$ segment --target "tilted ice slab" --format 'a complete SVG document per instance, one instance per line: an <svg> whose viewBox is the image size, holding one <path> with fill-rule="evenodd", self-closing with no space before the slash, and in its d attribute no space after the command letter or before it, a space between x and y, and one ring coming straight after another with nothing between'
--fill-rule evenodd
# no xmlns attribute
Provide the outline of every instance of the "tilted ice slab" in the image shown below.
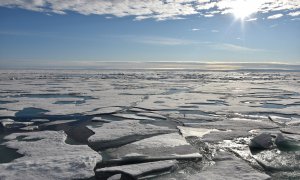
<svg viewBox="0 0 300 180"><path fill-rule="evenodd" d="M100 162L102 158L99 154L85 145L70 145L65 143L67 136L63 131L43 131L39 132L21 133L16 133L6 136L5 139L10 140L3 144L10 148L17 149L19 153L24 155L24 157L19 158L9 163L0 164L0 179L10 180L21 179L25 180L42 179L77 179L88 178L94 176L94 172L93 170L97 162Z"/></svg>
<svg viewBox="0 0 300 180"><path fill-rule="evenodd" d="M33 124L33 122L18 122L11 119L1 119L0 122L0 129L5 128L11 129L14 128L22 128Z"/></svg>
<svg viewBox="0 0 300 180"><path fill-rule="evenodd" d="M140 116L133 114L114 114L114 116L128 119L144 120L151 120L149 121L155 120L155 119L148 117Z"/></svg>
<svg viewBox="0 0 300 180"><path fill-rule="evenodd" d="M175 160L166 160L164 161L159 161L143 163L127 165L119 166L109 167L98 169L96 171L96 176L100 179L105 179L109 177L113 176L117 174L122 174L126 180L126 177L130 179L130 178L135 179L144 178L148 176L149 177L154 177L158 175L167 173L171 171L175 166L178 162Z"/></svg>
<svg viewBox="0 0 300 180"><path fill-rule="evenodd" d="M119 148L107 150L107 153L115 160L122 160L139 158L144 159L156 160L177 159L181 159L202 158L201 154L185 140L186 139L177 133L168 134L160 135L134 142L135 143L128 144Z"/></svg>
<svg viewBox="0 0 300 180"><path fill-rule="evenodd" d="M181 126L177 126L177 128L181 131L179 132L183 135L181 136L188 137L202 137L206 134L208 134L214 131L219 131L215 129L210 129L198 128L194 128Z"/></svg>
<svg viewBox="0 0 300 180"><path fill-rule="evenodd" d="M139 114L137 115L145 116L151 118L152 118L166 119L166 117L159 114L148 112L141 112L136 114Z"/></svg>
<svg viewBox="0 0 300 180"><path fill-rule="evenodd" d="M169 127L161 127L149 124L141 124L140 121L134 120L124 120L122 121L117 121L109 123L103 124L103 126L99 127L88 126L88 128L92 130L95 134L89 137L88 141L91 147L95 149L100 149L107 148L113 146L118 146L126 144L131 142L136 141L149 136L152 135L163 134L172 132L176 132L178 130L172 129L167 128Z"/></svg>

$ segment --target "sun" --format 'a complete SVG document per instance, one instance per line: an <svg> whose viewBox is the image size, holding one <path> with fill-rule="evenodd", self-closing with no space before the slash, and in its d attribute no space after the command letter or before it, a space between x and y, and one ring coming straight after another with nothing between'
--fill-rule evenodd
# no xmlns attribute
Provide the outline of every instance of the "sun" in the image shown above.
<svg viewBox="0 0 300 180"><path fill-rule="evenodd" d="M259 0L237 0L233 2L231 8L231 13L236 17L234 18L239 19L243 21L244 19L257 12L259 8L260 3Z"/></svg>

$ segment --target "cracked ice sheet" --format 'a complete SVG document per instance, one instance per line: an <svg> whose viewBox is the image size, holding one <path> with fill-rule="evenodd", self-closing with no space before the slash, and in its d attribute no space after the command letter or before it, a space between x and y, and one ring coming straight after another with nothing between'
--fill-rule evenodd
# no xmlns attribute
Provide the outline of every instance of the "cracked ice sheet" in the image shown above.
<svg viewBox="0 0 300 180"><path fill-rule="evenodd" d="M39 132L21 133L16 133L6 136L5 139L10 141L3 143L10 148L17 149L19 153L24 155L23 157L16 159L10 163L0 164L0 179L14 180L20 178L25 180L40 179L69 179L88 178L94 176L94 172L93 170L96 165L96 163L101 161L101 156L86 145L70 145L65 143L67 136L63 131L43 131ZM24 137L21 141L16 138Z"/></svg>
<svg viewBox="0 0 300 180"><path fill-rule="evenodd" d="M138 141L123 146L119 148L109 149L106 151L112 159L117 160L124 160L132 158L137 158L158 160L173 159L182 159L180 158L189 159L202 158L202 154L199 154L198 150L193 147L186 141L184 137L183 137L177 133L170 133L172 134L167 134L155 136Z"/></svg>
<svg viewBox="0 0 300 180"><path fill-rule="evenodd" d="M107 93L100 94L104 96L99 99L92 99L86 100L85 104L53 104L58 100L55 98L23 98L19 99L19 102L11 103L2 105L0 106L11 111L19 111L25 108L29 107L43 109L49 111L44 114L49 115L59 115L82 114L86 113L90 114L94 111L98 111L95 109L117 106L130 106L131 104L141 100L141 96L129 96L114 94L113 95L111 91L109 95Z"/></svg>
<svg viewBox="0 0 300 180"><path fill-rule="evenodd" d="M86 101L88 107L82 106L65 106L77 110L68 113L81 113L80 109L88 108L93 106L104 107L94 101L109 102L116 101L123 102L113 98L120 93L128 91L138 94L142 91L152 94L157 94L172 87L176 89L185 88L187 93L179 93L162 96L167 99L171 96L172 100L160 105L153 102L149 104L154 108L170 109L169 105L178 103L177 94L182 102L181 106L191 106L194 102L190 97L195 97L199 106L192 109L199 109L209 112L214 112L227 113L231 111L238 111L242 113L249 112L264 112L273 113L278 112L284 114L293 114L297 113L299 107L289 107L282 109L264 109L259 106L261 104L248 104L242 103L238 100L247 101L262 101L266 100L271 101L280 100L279 104L285 105L299 102L299 85L293 79L299 78L296 73L240 73L236 72L232 73L210 73L176 72L165 72L157 74L156 72L138 72L132 73L130 72L119 74L112 71L107 71L99 76L97 71L84 71L84 75L81 71L70 71L66 72L56 71L50 71L44 72L40 71L22 71L18 72L8 72L12 74L0 74L6 84L1 86L2 91L8 91L7 95L18 94L13 92L20 92L19 88L22 84L23 93L40 94L48 93L52 91L59 94L67 94L72 93L91 96L97 99ZM207 100L222 99L231 106L224 107L217 105L201 105L201 103L207 103ZM62 113L56 110L62 106L53 106L49 105L49 114ZM291 98L269 97L269 93L278 96L290 94ZM12 81L6 80L8 76L16 76L16 79ZM32 107L40 108L48 110L48 108L38 104ZM131 79L143 79L132 84ZM202 80L204 74L205 81L199 85L199 80ZM9 107L18 108L18 103ZM126 89L115 89L115 87L123 87ZM195 74L197 81L192 81ZM19 110L23 109L23 106L17 109ZM114 79L104 78L106 76ZM26 102L27 106L31 102ZM162 82L167 83L164 86ZM103 78L100 80L97 77ZM179 108L175 105L174 108ZM112 106L119 106L115 104ZM250 107L253 105L257 107ZM186 79L187 77L192 79Z"/></svg>
<svg viewBox="0 0 300 180"><path fill-rule="evenodd" d="M298 107L296 106L288 106L283 109L265 108L261 107L264 101L270 102L283 101L277 103L283 105L290 105L297 104L299 100L297 85L290 87L290 84L278 83L278 81L274 82L270 88L270 84L265 85L262 83L255 84L251 81L230 81L226 82L216 81L217 82L206 83L199 86L195 85L193 90L186 93L179 93L168 95L160 95L152 96L148 99L137 106L138 107L155 110L164 109L180 109L180 106L192 106L184 109L195 109L193 110L201 109L202 111L219 112L227 113L231 111L235 111L243 113L252 112L256 112L260 113L265 112L272 113L293 114L299 114ZM218 103L214 104L209 100L218 100L223 99L225 104L230 105L225 107L220 106ZM251 103L247 104L242 102L256 102L256 104ZM285 98L285 96L290 96L289 98Z"/></svg>
<svg viewBox="0 0 300 180"><path fill-rule="evenodd" d="M115 146L122 145L138 140L144 137L147 137L151 135L163 134L172 132L176 132L179 130L175 129L171 129L167 127L162 127L149 124L141 124L140 121L136 120L125 120L121 121L117 121L104 124L102 125L104 126L98 127L88 126L88 128L92 130L95 134L89 137L88 141L93 148L98 149L107 148L111 146Z"/></svg>
<svg viewBox="0 0 300 180"><path fill-rule="evenodd" d="M144 163L125 165L119 166L109 167L98 169L96 171L96 176L101 179L105 179L108 176L112 176L120 173L129 174L133 177L138 179L141 178L151 177L152 178L158 175L167 173L171 171L175 166L178 162L175 160L167 160L163 161L157 161ZM160 174L154 173L156 172L161 172ZM142 177L145 176L146 174L146 177Z"/></svg>
<svg viewBox="0 0 300 180"><path fill-rule="evenodd" d="M215 95L209 95L205 94L203 95L195 93L184 93L179 93L167 95L155 95L151 96L147 99L142 102L138 103L136 107L146 109L158 110L165 109L183 109L182 106L189 106L193 107L192 110L198 110L201 105L202 104L206 106L207 106L207 103L213 103L208 100L217 100L219 97Z"/></svg>

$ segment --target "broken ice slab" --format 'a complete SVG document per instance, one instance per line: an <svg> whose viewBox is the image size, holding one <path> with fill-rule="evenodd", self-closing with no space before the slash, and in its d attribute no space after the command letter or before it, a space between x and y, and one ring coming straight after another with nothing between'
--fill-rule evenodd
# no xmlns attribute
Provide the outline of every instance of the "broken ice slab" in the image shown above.
<svg viewBox="0 0 300 180"><path fill-rule="evenodd" d="M177 133L172 133L170 134L158 135L138 141L119 147L120 148L108 149L106 152L112 160L129 161L132 159L153 160L181 159L201 159L202 156L197 149L196 149L187 142L184 137L183 137Z"/></svg>
<svg viewBox="0 0 300 180"><path fill-rule="evenodd" d="M114 116L127 119L143 120L147 120L154 121L156 120L153 118L143 116L139 116L134 114L113 114L113 116Z"/></svg>
<svg viewBox="0 0 300 180"><path fill-rule="evenodd" d="M213 131L220 131L216 129L212 129L196 128L188 127L180 126L176 127L179 129L181 134L182 134L183 137L202 137L206 134L208 134L212 132Z"/></svg>
<svg viewBox="0 0 300 180"><path fill-rule="evenodd" d="M93 148L97 150L105 149L106 148L120 146L132 142L151 136L159 134L164 134L172 132L177 132L177 129L171 129L167 127L162 127L149 124L141 124L140 121L134 120L124 120L122 121L117 121L104 124L100 127L88 126L88 128L92 130L95 134L88 138L89 145Z"/></svg>
<svg viewBox="0 0 300 180"><path fill-rule="evenodd" d="M97 168L95 173L97 178L102 179L106 179L115 175L119 174L121 175L121 179L138 179L153 178L163 174L169 173L172 169L174 169L178 161L174 160L166 160L164 161L158 161L143 163L134 164L118 166L109 167L98 169Z"/></svg>
<svg viewBox="0 0 300 180"><path fill-rule="evenodd" d="M23 128L25 127L33 124L33 122L21 122L15 121L12 119L1 119L0 122L0 130L4 128L7 129L16 129Z"/></svg>
<svg viewBox="0 0 300 180"><path fill-rule="evenodd" d="M166 117L159 114L154 113L150 112L140 112L136 114L142 116L143 116L151 118L166 119L168 119Z"/></svg>

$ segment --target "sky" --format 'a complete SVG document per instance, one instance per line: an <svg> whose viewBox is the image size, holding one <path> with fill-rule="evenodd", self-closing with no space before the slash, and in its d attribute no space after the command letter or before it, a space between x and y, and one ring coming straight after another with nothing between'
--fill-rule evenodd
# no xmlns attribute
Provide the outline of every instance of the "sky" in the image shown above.
<svg viewBox="0 0 300 180"><path fill-rule="evenodd" d="M293 64L300 64L300 0L0 0L0 66L5 67L24 66L60 66L75 65L82 66L95 64L99 62L154 62L158 61L169 62L249 62L262 63L271 62Z"/></svg>

